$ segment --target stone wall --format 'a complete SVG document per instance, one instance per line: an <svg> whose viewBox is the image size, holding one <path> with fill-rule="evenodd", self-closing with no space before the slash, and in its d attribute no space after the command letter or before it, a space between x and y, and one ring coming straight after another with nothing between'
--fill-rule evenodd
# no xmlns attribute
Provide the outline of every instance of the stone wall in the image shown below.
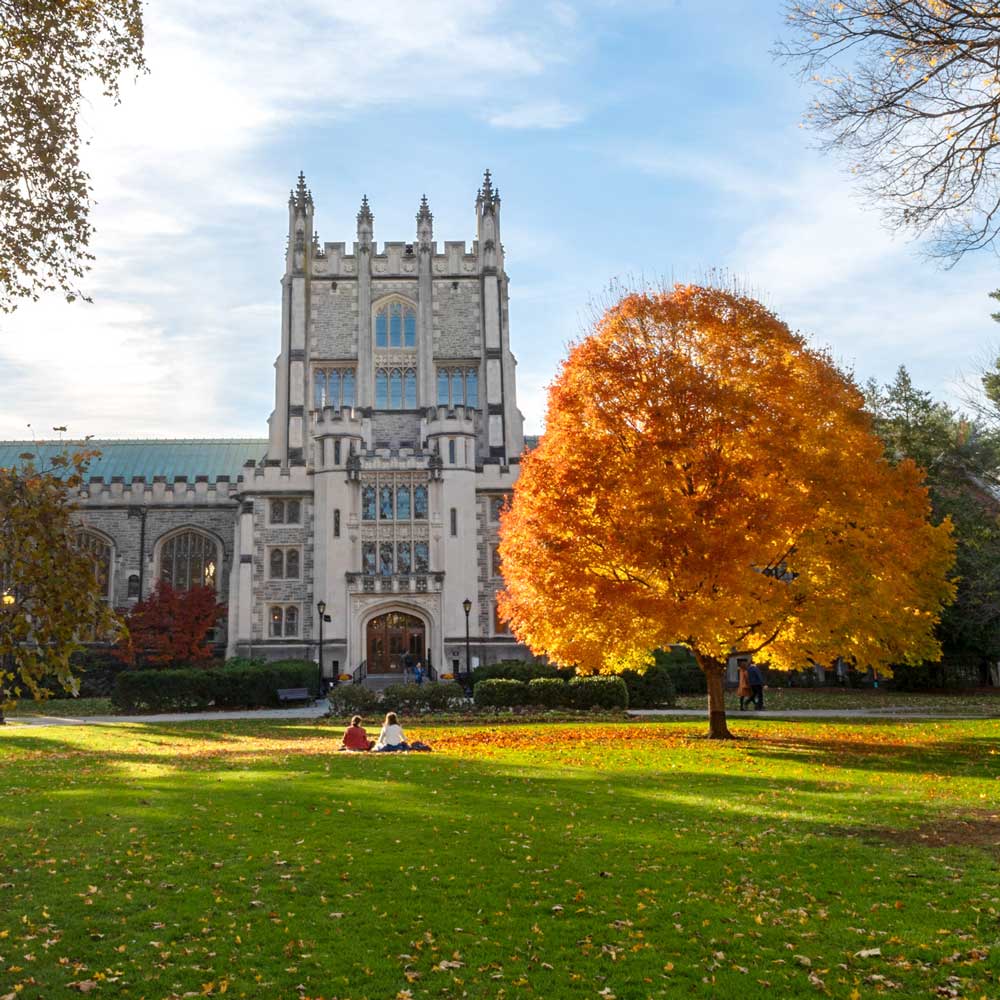
<svg viewBox="0 0 1000 1000"><path fill-rule="evenodd" d="M311 288L311 357L324 360L353 360L357 358L359 321L356 281L313 281Z"/></svg>
<svg viewBox="0 0 1000 1000"><path fill-rule="evenodd" d="M434 359L463 358L480 358L482 351L480 290L478 279L438 279L433 282Z"/></svg>

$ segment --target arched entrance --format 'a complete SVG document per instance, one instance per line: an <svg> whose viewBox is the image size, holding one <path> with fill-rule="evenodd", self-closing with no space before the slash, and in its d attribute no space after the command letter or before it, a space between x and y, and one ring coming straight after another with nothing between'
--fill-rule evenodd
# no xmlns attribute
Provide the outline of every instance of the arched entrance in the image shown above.
<svg viewBox="0 0 1000 1000"><path fill-rule="evenodd" d="M414 663L419 660L426 662L426 627L423 621L416 616L400 612L388 612L370 620L366 630L367 672L373 674L402 673L404 668L404 659L408 652Z"/></svg>

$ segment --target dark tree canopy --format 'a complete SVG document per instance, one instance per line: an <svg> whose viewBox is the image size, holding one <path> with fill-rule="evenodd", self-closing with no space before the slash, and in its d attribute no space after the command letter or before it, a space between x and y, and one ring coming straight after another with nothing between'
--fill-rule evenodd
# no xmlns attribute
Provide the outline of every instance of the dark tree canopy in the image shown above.
<svg viewBox="0 0 1000 1000"><path fill-rule="evenodd" d="M997 174L1000 133L1000 6L963 0L819 0L814 4L788 3L786 10L793 37L779 46L779 55L801 66L803 77L813 83L819 93L807 116L827 147L845 154L867 193L883 207L890 225L928 237L930 253L958 260L966 252L993 245L1000 231L1000 185Z"/></svg>
<svg viewBox="0 0 1000 1000"><path fill-rule="evenodd" d="M89 220L90 180L80 161L82 143L78 120L84 84L96 79L109 99L118 99L120 75L127 70L144 68L141 2L131 0L0 0L0 311L12 311L21 298L37 299L43 292L59 290L71 301L79 295L78 283L93 257L87 250L93 229Z"/></svg>

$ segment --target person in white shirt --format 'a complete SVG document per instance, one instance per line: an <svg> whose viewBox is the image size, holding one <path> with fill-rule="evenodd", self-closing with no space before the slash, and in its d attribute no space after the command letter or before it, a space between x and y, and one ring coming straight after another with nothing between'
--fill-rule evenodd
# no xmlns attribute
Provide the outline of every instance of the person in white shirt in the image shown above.
<svg viewBox="0 0 1000 1000"><path fill-rule="evenodd" d="M374 747L374 751L385 751L408 750L409 746L406 741L403 730L399 723L396 713L390 712L385 716L385 721Z"/></svg>

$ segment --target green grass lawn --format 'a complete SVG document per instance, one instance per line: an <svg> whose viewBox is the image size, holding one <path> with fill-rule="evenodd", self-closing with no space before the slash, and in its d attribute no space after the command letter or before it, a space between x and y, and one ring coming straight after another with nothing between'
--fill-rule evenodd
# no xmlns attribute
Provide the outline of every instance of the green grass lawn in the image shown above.
<svg viewBox="0 0 1000 1000"><path fill-rule="evenodd" d="M412 728L438 748L434 755L336 755L339 731L320 724L244 722L0 730L0 998L129 997L151 1000L188 996L404 1000L428 997L735 998L1000 997L1000 725L994 722L826 724L738 720L733 726L745 738L721 745L700 740L703 722Z"/></svg>
<svg viewBox="0 0 1000 1000"><path fill-rule="evenodd" d="M6 711L8 717L29 716L85 717L116 714L109 698L54 698L43 701L22 700Z"/></svg>

